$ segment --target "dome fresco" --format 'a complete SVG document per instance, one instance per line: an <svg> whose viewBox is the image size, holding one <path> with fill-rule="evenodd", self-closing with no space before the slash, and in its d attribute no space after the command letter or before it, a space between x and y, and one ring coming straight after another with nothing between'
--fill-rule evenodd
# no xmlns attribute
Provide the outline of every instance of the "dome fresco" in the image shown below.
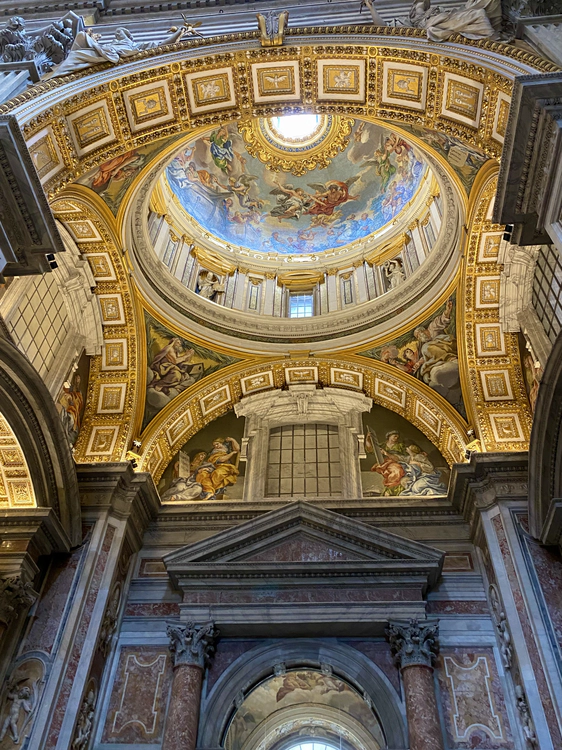
<svg viewBox="0 0 562 750"><path fill-rule="evenodd" d="M356 120L342 152L337 154L325 169L316 168L300 176L269 170L261 160L249 154L236 123L219 127L191 141L172 159L166 170L168 182L184 210L203 228L226 243L245 247L256 252L290 254L317 253L341 247L372 234L394 219L414 196L426 173L426 163L416 148L391 130L365 121Z"/></svg>

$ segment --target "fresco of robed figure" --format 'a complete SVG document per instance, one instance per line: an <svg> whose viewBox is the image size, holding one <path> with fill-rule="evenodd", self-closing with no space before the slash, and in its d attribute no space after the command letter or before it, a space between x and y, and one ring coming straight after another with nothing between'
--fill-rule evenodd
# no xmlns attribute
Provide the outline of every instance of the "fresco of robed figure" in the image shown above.
<svg viewBox="0 0 562 750"><path fill-rule="evenodd" d="M242 498L245 469L245 463L240 461L240 449L244 428L244 418L237 418L232 411L208 425L183 445L165 471L159 484L162 502L178 503Z"/></svg>
<svg viewBox="0 0 562 750"><path fill-rule="evenodd" d="M225 125L188 143L172 160L166 170L168 182L186 212L202 226L222 240L260 252L288 254L319 252L344 246L377 230L392 220L414 196L426 172L426 162L412 145L391 130L363 121L356 121L346 148L323 170L316 169L298 177L268 170L263 163L249 154L235 123Z"/></svg>
<svg viewBox="0 0 562 750"><path fill-rule="evenodd" d="M146 426L151 419L174 398L198 381L225 366L239 361L235 358L212 350L176 335L147 313L145 317L148 357L146 403L143 425Z"/></svg>
<svg viewBox="0 0 562 750"><path fill-rule="evenodd" d="M364 497L391 496L425 496L446 494L450 475L450 471L446 461L434 445L415 427L402 417L378 405L374 405L369 413L363 415L365 434L365 450L368 458L361 460L361 472Z"/></svg>

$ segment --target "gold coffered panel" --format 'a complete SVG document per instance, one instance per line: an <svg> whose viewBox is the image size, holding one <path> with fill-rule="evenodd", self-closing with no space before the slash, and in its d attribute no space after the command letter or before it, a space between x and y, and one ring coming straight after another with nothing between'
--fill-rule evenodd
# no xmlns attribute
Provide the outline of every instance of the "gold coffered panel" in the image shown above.
<svg viewBox="0 0 562 750"><path fill-rule="evenodd" d="M6 419L0 414L0 508L13 508L36 507L36 499L29 469L22 449L18 440Z"/></svg>
<svg viewBox="0 0 562 750"><path fill-rule="evenodd" d="M422 431L441 452L449 463L462 461L468 440L466 422L445 400L426 385L383 363L359 362L357 357L343 355L340 359L319 358L286 361L286 359L241 363L230 368L230 374L216 373L182 394L158 414L142 435L142 458L139 469L150 472L157 483L180 443L186 441L214 419L232 409L243 396L269 389L294 384L316 384L353 390L361 389L377 403L403 416Z"/></svg>
<svg viewBox="0 0 562 750"><path fill-rule="evenodd" d="M146 69L119 76L120 65L96 73L96 88L77 93L77 87L87 85L88 73L43 83L40 90L32 88L18 102L23 103L36 93L45 95L45 112L21 123L28 143L35 148L35 161L43 172L46 190L51 197L84 172L122 153L167 136L193 130L192 128L252 116L267 116L285 111L314 111L352 117L371 117L438 129L495 158L500 155L513 76L529 72L529 65L550 67L536 57L496 44L476 44L478 64L467 63L462 52L456 57L449 54L448 46L425 43L413 49L400 46L400 35L413 36L393 29L387 40L366 43L325 44L253 49L209 54L209 48L201 51L202 56L171 62L160 56L157 77L154 73L152 55L144 53ZM487 50L507 53L512 75L495 71L498 59ZM56 89L60 102L53 108L46 93ZM340 28L337 33L362 33L363 27ZM14 111L15 103L0 107L1 112ZM189 43L186 47L196 50L198 45ZM293 30L297 35L306 30Z"/></svg>
<svg viewBox="0 0 562 750"><path fill-rule="evenodd" d="M517 334L502 332L499 315L500 295L500 268L485 249L497 246L496 240L503 228L491 222L489 208L495 197L496 175L488 177L475 202L462 278L463 288L460 298L464 305L463 317L464 337L460 337L464 348L460 361L463 367L461 374L466 405L484 450L495 451L527 450L531 425L531 417L521 369Z"/></svg>

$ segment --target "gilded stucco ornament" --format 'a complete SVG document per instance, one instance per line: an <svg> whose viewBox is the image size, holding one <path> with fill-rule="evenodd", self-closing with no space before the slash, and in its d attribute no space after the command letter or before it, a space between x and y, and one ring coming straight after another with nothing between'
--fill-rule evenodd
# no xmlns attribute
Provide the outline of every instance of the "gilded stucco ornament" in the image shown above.
<svg viewBox="0 0 562 750"><path fill-rule="evenodd" d="M354 122L352 118L335 115L322 115L319 119L319 126L316 133L311 137L300 140L283 140L272 125L271 118L259 118L251 117L242 119L238 124L238 130L242 134L248 153L262 162L270 170L276 172L282 171L291 173L298 177L316 169L326 168L337 154L345 150L349 142Z"/></svg>

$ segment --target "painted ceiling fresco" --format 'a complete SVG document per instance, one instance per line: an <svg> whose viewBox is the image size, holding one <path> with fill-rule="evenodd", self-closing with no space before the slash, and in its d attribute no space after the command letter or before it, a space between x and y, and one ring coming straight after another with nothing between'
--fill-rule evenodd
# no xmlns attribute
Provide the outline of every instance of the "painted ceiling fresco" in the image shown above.
<svg viewBox="0 0 562 750"><path fill-rule="evenodd" d="M203 227L224 241L259 252L288 254L320 252L347 245L376 231L395 218L415 194L426 172L426 164L417 150L409 143L388 129L362 121L355 121L347 147L324 169L315 169L301 176L269 171L261 161L249 154L235 123L214 130L189 143L168 165L166 172L169 183L186 212Z"/></svg>
<svg viewBox="0 0 562 750"><path fill-rule="evenodd" d="M434 314L413 330L403 334L389 343L361 352L361 355L384 362L422 381L449 401L463 417L467 417L463 400L459 372L457 339L456 332L456 292Z"/></svg>
<svg viewBox="0 0 562 750"><path fill-rule="evenodd" d="M143 422L143 429L156 414L177 396L198 381L222 368L240 360L228 355L209 349L175 334L146 312L145 319L148 363L145 412Z"/></svg>

